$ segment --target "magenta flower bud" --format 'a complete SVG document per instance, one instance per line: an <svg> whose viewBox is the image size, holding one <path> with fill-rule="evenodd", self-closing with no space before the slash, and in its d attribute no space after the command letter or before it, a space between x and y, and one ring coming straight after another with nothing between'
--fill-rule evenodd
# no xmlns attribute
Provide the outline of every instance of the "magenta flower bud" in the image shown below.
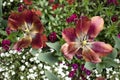
<svg viewBox="0 0 120 80"><path fill-rule="evenodd" d="M92 73L90 70L86 69L85 72L88 76L89 75Z"/></svg>
<svg viewBox="0 0 120 80"><path fill-rule="evenodd" d="M7 35L11 35L10 34L12 31L9 26L8 28L7 26L6 31Z"/></svg>
<svg viewBox="0 0 120 80"><path fill-rule="evenodd" d="M110 4L118 5L119 4L117 0L107 0L107 3Z"/></svg>
<svg viewBox="0 0 120 80"><path fill-rule="evenodd" d="M84 64L81 65L81 70L84 71L86 70L86 67L85 69Z"/></svg>
<svg viewBox="0 0 120 80"><path fill-rule="evenodd" d="M71 23L71 22L75 22L76 18L77 20L77 15L76 14L72 14L69 18L66 19L66 22Z"/></svg>
<svg viewBox="0 0 120 80"><path fill-rule="evenodd" d="M72 77L70 78L74 77L75 73L75 71L70 71L68 77Z"/></svg>
<svg viewBox="0 0 120 80"><path fill-rule="evenodd" d="M8 50L10 45L10 40L3 40L2 43L2 48L6 50Z"/></svg>
<svg viewBox="0 0 120 80"><path fill-rule="evenodd" d="M113 15L111 18L112 22L114 22L118 21L118 16L117 15Z"/></svg>
<svg viewBox="0 0 120 80"><path fill-rule="evenodd" d="M72 64L73 69L76 69L74 70L78 69L78 64L74 63L75 64Z"/></svg>
<svg viewBox="0 0 120 80"><path fill-rule="evenodd" d="M51 42L55 42L57 40L57 36L56 32L54 32L50 33L50 35L48 37Z"/></svg>
<svg viewBox="0 0 120 80"><path fill-rule="evenodd" d="M118 34L117 37L120 38L120 34Z"/></svg>

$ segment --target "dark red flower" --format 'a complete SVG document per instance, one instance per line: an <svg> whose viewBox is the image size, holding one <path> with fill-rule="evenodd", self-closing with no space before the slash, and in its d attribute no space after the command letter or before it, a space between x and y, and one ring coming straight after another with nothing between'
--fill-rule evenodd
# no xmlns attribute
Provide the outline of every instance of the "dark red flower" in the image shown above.
<svg viewBox="0 0 120 80"><path fill-rule="evenodd" d="M68 77L72 77L71 78L75 76L75 71L70 71Z"/></svg>
<svg viewBox="0 0 120 80"><path fill-rule="evenodd" d="M68 18L65 20L69 23L74 22L77 20L77 15L75 14L73 14Z"/></svg>
<svg viewBox="0 0 120 80"><path fill-rule="evenodd" d="M32 4L32 0L23 0L23 2L27 5L31 5Z"/></svg>
<svg viewBox="0 0 120 80"><path fill-rule="evenodd" d="M16 49L26 48L27 47L31 44L33 48L43 48L45 45L45 43L47 40L46 36L43 34L42 35L44 28L39 18L35 13L30 10L26 10L20 13L16 12L14 12L9 16L8 21L8 26L9 26L11 30L22 30L24 33L24 37L22 38L17 42L15 44L13 48Z"/></svg>
<svg viewBox="0 0 120 80"><path fill-rule="evenodd" d="M110 4L118 5L119 4L118 0L107 0L107 3Z"/></svg>
<svg viewBox="0 0 120 80"><path fill-rule="evenodd" d="M10 42L10 40L9 40L5 39L7 40L2 40L2 48L6 50L9 50Z"/></svg>
<svg viewBox="0 0 120 80"><path fill-rule="evenodd" d="M57 37L56 32L54 32L50 33L50 35L48 37L51 42L55 42L57 39Z"/></svg>
<svg viewBox="0 0 120 80"><path fill-rule="evenodd" d="M59 6L59 4L53 4L52 6L52 10L56 10Z"/></svg>
<svg viewBox="0 0 120 80"><path fill-rule="evenodd" d="M11 35L10 34L12 31L9 26L8 28L7 26L6 31L7 35Z"/></svg>
<svg viewBox="0 0 120 80"><path fill-rule="evenodd" d="M118 16L117 15L113 15L111 18L112 22L114 22L118 21Z"/></svg>

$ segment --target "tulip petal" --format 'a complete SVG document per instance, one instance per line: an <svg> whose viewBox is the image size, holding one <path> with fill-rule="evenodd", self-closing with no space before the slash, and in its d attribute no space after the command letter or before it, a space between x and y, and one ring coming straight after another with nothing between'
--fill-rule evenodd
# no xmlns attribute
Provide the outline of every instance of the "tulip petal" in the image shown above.
<svg viewBox="0 0 120 80"><path fill-rule="evenodd" d="M67 28L62 31L62 35L63 39L67 42L70 42L75 41L76 37L75 30L74 28Z"/></svg>
<svg viewBox="0 0 120 80"><path fill-rule="evenodd" d="M46 40L47 42L47 38L44 38L47 36L37 33L35 34L33 34L32 41L31 46L32 44L32 47L36 49L41 48L43 48L45 45Z"/></svg>
<svg viewBox="0 0 120 80"><path fill-rule="evenodd" d="M89 48L85 48L85 50L84 48L82 54L84 59L89 62L97 63L101 62L101 58L100 60L99 55L96 54L93 50Z"/></svg>
<svg viewBox="0 0 120 80"><path fill-rule="evenodd" d="M13 49L18 50L19 49L26 48L31 44L32 40L30 36L25 36L25 37L20 40L21 41L16 42L14 46L13 45Z"/></svg>
<svg viewBox="0 0 120 80"><path fill-rule="evenodd" d="M94 16L96 17L92 17L91 20L91 24L90 28L88 32L89 38L92 39L96 37L103 28L104 24L104 22L103 18L102 18L98 16Z"/></svg>
<svg viewBox="0 0 120 80"><path fill-rule="evenodd" d="M93 42L91 47L93 51L100 55L101 56L105 56L112 52L113 49L111 45L109 44L107 44L103 42Z"/></svg>
<svg viewBox="0 0 120 80"><path fill-rule="evenodd" d="M16 30L20 28L21 28L24 23L23 17L22 17L21 13L14 12L13 14L12 12L8 19L8 28L9 26L11 30Z"/></svg>
<svg viewBox="0 0 120 80"><path fill-rule="evenodd" d="M88 30L89 30L91 21L88 17L84 16L82 16L76 23L76 30L75 28L76 34L78 37L82 34L87 34Z"/></svg>
<svg viewBox="0 0 120 80"><path fill-rule="evenodd" d="M71 44L66 43L62 45L61 50L63 54L66 58L70 60L74 58L73 57L76 53L77 52L75 47L75 43L73 42L69 43Z"/></svg>
<svg viewBox="0 0 120 80"><path fill-rule="evenodd" d="M22 12L22 15L24 15L24 19L31 31L31 32L36 33L42 33L43 31L43 26L39 18L35 13L30 10L26 10Z"/></svg>

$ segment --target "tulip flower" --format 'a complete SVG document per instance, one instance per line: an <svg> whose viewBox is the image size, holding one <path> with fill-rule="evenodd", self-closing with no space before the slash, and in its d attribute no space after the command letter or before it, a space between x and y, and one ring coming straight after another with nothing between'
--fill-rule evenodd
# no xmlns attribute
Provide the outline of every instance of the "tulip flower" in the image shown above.
<svg viewBox="0 0 120 80"><path fill-rule="evenodd" d="M46 43L47 39L45 35L43 33L44 28L39 18L35 13L30 10L26 10L20 13L18 12L15 12L11 13L11 14L8 19L8 26L9 26L11 30L20 30L24 33L24 37L22 38L17 42L15 44L13 48L16 49L26 48L30 45L32 45L32 48L37 48L35 49L42 48L45 46L45 41Z"/></svg>
<svg viewBox="0 0 120 80"><path fill-rule="evenodd" d="M87 18L89 17L83 16L76 22L76 27L74 28L67 28L62 31L62 33L63 39L67 42L62 45L61 50L63 54L66 58L70 60L73 59L73 56L78 55L82 55L85 60L89 62L97 63L101 62L101 57L107 56L108 54L112 52L113 49L111 45L109 44L107 44L103 42L98 41L94 41L94 38L98 37L97 36L103 28L104 24L104 22L103 18L102 18L98 16L92 17L91 19Z"/></svg>

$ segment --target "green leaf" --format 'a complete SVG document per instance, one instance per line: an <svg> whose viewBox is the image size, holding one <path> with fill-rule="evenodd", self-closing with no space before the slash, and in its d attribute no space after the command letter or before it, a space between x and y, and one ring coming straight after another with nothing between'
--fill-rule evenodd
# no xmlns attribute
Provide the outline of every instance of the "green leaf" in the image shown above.
<svg viewBox="0 0 120 80"><path fill-rule="evenodd" d="M115 46L114 47L120 50L120 39L117 37L113 36L113 38L115 42Z"/></svg>
<svg viewBox="0 0 120 80"><path fill-rule="evenodd" d="M96 64L96 68L98 72L103 72L101 71L105 68L105 64L101 62L101 63Z"/></svg>
<svg viewBox="0 0 120 80"><path fill-rule="evenodd" d="M55 75L48 71L45 71L45 73L46 77L50 80L59 80Z"/></svg>
<svg viewBox="0 0 120 80"><path fill-rule="evenodd" d="M96 64L90 62L86 62L85 64L85 68L90 69L88 70L93 70L93 67L94 69Z"/></svg>
<svg viewBox="0 0 120 80"><path fill-rule="evenodd" d="M61 46L60 47L60 43L58 42L53 43L49 42L45 43L48 44L46 45L53 49L57 51L59 51Z"/></svg>
<svg viewBox="0 0 120 80"><path fill-rule="evenodd" d="M2 0L0 0L0 19L2 16Z"/></svg>
<svg viewBox="0 0 120 80"><path fill-rule="evenodd" d="M115 62L112 58L106 57L104 59L103 57L103 62L106 68L107 67L118 67L119 64Z"/></svg>
<svg viewBox="0 0 120 80"><path fill-rule="evenodd" d="M111 53L107 56L113 59L115 59L116 58L118 53L116 49L114 48L112 52L113 53Z"/></svg>
<svg viewBox="0 0 120 80"><path fill-rule="evenodd" d="M13 32L6 38L13 42L16 42L17 41L16 36L17 38L17 32Z"/></svg>
<svg viewBox="0 0 120 80"><path fill-rule="evenodd" d="M58 62L58 57L54 56L54 54L52 53L40 53L38 57L39 60L45 62L46 62L51 65L52 65L57 62Z"/></svg>

